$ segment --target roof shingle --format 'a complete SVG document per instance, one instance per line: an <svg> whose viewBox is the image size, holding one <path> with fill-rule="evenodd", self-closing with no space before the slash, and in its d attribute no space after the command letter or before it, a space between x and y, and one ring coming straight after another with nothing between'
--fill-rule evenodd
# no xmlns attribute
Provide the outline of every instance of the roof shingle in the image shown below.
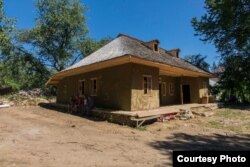
<svg viewBox="0 0 250 167"><path fill-rule="evenodd" d="M81 67L100 62L109 60L111 59L120 57L126 55L131 55L139 58L144 59L151 61L169 65L197 72L204 73L208 74L208 72L198 68L195 66L187 62L180 58L174 57L167 53L167 51L161 48L159 53L152 50L145 45L144 42L138 39L124 35L119 35L119 36L106 45L96 51L83 59L77 63L71 66L64 70L63 71L71 70L75 68Z"/></svg>

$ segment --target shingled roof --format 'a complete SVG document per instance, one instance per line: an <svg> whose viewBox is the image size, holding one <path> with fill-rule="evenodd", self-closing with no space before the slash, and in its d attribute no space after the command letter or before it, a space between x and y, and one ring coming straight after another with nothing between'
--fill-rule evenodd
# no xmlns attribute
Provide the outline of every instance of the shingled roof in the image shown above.
<svg viewBox="0 0 250 167"><path fill-rule="evenodd" d="M143 41L137 39L126 35L120 34L119 36L112 41L106 45L95 52L91 54L77 63L73 65L66 69L64 70L70 70L76 68L81 67L95 63L96 63L119 57L126 55L131 55L140 58L160 63L171 65L177 67L183 68L189 70L203 73L207 73L207 72L187 62L180 58L174 57L167 53L167 51L163 49L160 49L160 53L155 52L151 49L146 46Z"/></svg>
<svg viewBox="0 0 250 167"><path fill-rule="evenodd" d="M190 71L196 72L208 75L212 75L211 74L187 62L180 58L174 56L168 53L167 54L167 50L160 48L159 52L156 52L149 48L146 44L146 42L140 40L123 34L119 34L116 38L104 46L88 56L84 58L80 61L60 72L57 74L73 70L79 68L83 68L90 65L98 63L104 62L118 58L128 55L145 60L152 62L154 62L172 66Z"/></svg>

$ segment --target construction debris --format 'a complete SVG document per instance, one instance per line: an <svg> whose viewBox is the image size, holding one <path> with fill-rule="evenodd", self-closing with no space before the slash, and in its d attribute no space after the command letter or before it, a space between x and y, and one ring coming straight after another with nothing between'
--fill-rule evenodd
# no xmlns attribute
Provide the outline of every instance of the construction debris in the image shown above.
<svg viewBox="0 0 250 167"><path fill-rule="evenodd" d="M22 90L18 92L18 95L23 96L29 97L30 96L42 96L47 93L46 92L46 91L43 90L39 88L37 88L30 90L26 91Z"/></svg>
<svg viewBox="0 0 250 167"><path fill-rule="evenodd" d="M35 106L41 103L48 103L53 102L55 101L55 97L54 99L53 96L49 98L45 95L48 95L49 94L49 90L44 90L39 88L35 88L37 89L34 89L26 91L22 90L16 93L14 93L4 96L0 97L0 100L4 102L1 104L8 104L11 106Z"/></svg>
<svg viewBox="0 0 250 167"><path fill-rule="evenodd" d="M186 120L194 118L194 116L191 110L181 109L180 108L180 112L175 116L181 120Z"/></svg>
<svg viewBox="0 0 250 167"><path fill-rule="evenodd" d="M3 108L7 108L11 106L8 104L0 104L0 109Z"/></svg>
<svg viewBox="0 0 250 167"><path fill-rule="evenodd" d="M194 107L196 108L191 108L191 109L193 113L194 114L199 116L208 117L214 115L214 111L213 113L214 108L210 107Z"/></svg>
<svg viewBox="0 0 250 167"><path fill-rule="evenodd" d="M193 111L193 114L200 116L207 117L214 115L214 112L213 111L209 111L201 112Z"/></svg>

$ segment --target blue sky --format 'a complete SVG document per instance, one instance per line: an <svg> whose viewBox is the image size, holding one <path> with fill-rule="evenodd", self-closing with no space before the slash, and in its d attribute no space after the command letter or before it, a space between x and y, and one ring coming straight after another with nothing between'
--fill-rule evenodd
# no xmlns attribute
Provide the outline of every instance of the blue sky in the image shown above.
<svg viewBox="0 0 250 167"><path fill-rule="evenodd" d="M203 0L125 0L82 0L82 3L89 7L86 13L87 19L87 25L90 31L88 35L89 36L98 40L104 37L115 37L120 33L124 33L146 41L153 39L159 39L161 47L166 49L181 48L181 56L200 53L207 56L207 62L211 64L218 59L218 54L212 44L205 44L196 36L194 36L194 31L190 21L194 17L201 17L205 12ZM4 0L5 6L5 13L10 17L17 19L17 28L30 28L34 25L34 21L36 16L36 10L34 7L35 0Z"/></svg>

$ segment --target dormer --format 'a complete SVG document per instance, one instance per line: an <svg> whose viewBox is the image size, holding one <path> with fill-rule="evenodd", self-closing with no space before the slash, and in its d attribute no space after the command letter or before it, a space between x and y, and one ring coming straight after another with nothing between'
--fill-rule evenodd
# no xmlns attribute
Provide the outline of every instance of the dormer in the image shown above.
<svg viewBox="0 0 250 167"><path fill-rule="evenodd" d="M179 58L179 54L180 50L178 47L177 49L167 50L166 52L172 56L175 57Z"/></svg>
<svg viewBox="0 0 250 167"><path fill-rule="evenodd" d="M143 43L155 52L159 53L159 42L160 44L159 40L153 40L151 41Z"/></svg>

